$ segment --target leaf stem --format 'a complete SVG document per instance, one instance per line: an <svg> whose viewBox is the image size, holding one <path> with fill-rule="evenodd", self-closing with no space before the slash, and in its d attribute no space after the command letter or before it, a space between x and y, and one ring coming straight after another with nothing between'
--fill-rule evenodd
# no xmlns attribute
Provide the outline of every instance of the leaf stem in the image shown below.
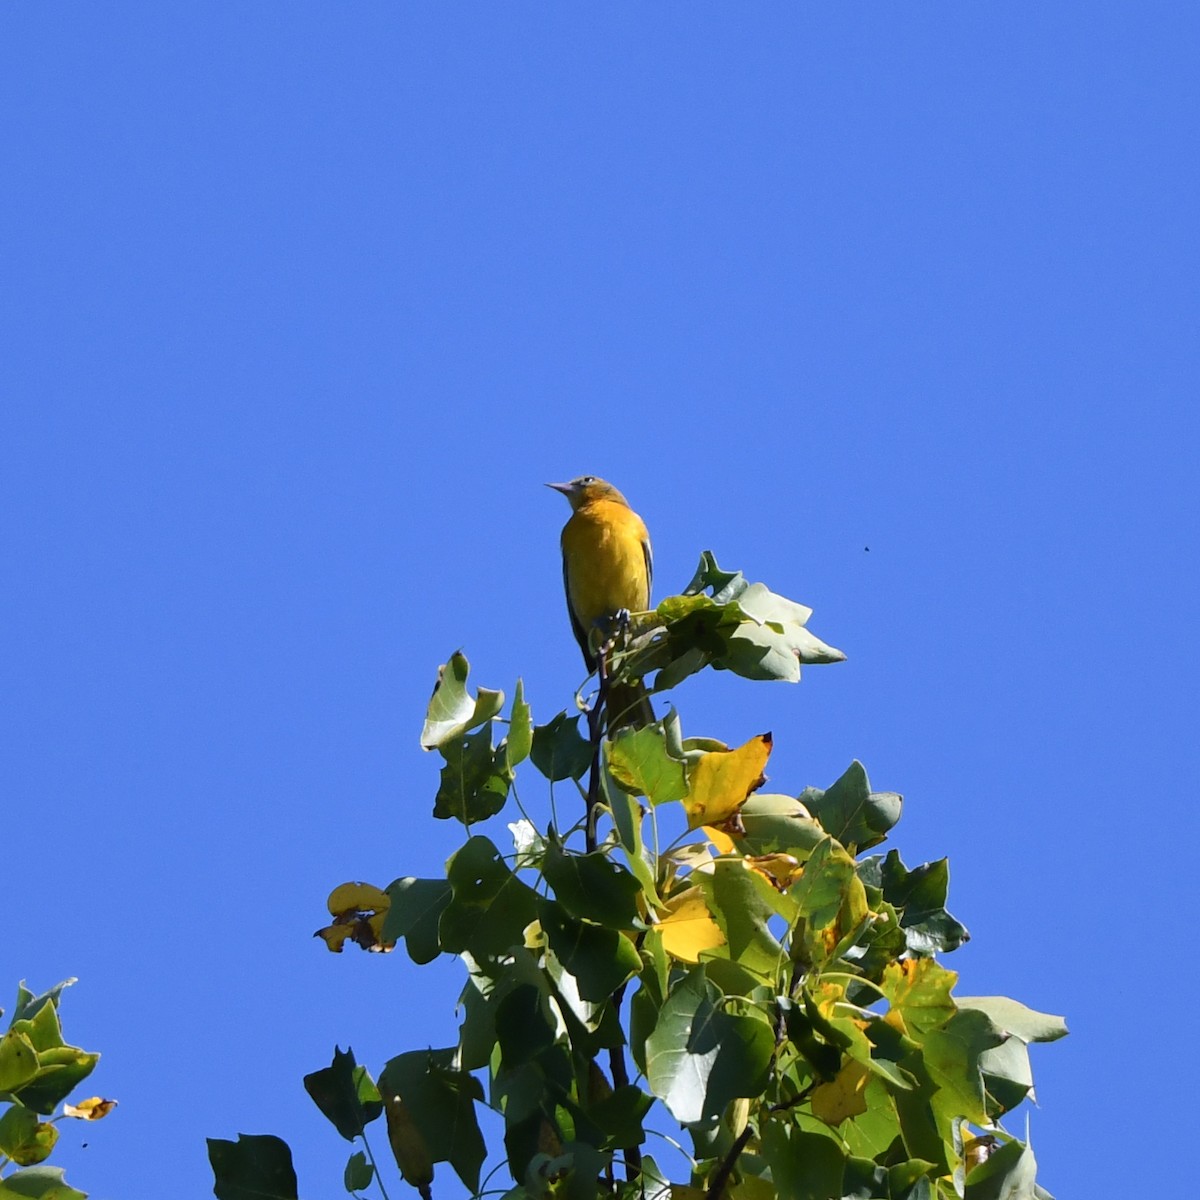
<svg viewBox="0 0 1200 1200"><path fill-rule="evenodd" d="M367 1157L373 1169L375 1181L378 1185L380 1193L384 1200L390 1200L364 1128L359 1135L362 1138ZM424 1200L429 1200L429 1197L424 1197Z"/></svg>

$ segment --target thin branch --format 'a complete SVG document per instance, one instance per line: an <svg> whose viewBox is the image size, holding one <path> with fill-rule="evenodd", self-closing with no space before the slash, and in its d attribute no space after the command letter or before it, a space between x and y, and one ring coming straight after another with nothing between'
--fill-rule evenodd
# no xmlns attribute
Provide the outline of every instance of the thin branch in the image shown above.
<svg viewBox="0 0 1200 1200"><path fill-rule="evenodd" d="M608 692L607 647L603 646L597 651L598 692L596 701L588 713L588 727L592 753L587 796L587 808L585 830L585 851L591 854L597 847L597 824L600 801L601 759L604 728L604 715Z"/></svg>
<svg viewBox="0 0 1200 1200"><path fill-rule="evenodd" d="M748 1122L737 1138L715 1173L705 1193L706 1200L718 1200L730 1178L738 1159L753 1135L754 1127ZM767 1110L771 1113L783 1112L798 1106L807 1100L817 1085L815 1081L789 1100L777 1103Z"/></svg>

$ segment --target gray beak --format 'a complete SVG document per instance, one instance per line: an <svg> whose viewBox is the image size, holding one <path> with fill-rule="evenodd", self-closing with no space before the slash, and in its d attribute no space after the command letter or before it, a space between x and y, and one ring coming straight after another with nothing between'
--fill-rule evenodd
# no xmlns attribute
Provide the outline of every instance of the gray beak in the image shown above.
<svg viewBox="0 0 1200 1200"><path fill-rule="evenodd" d="M546 486L567 496L571 494L573 489L571 483L547 483Z"/></svg>

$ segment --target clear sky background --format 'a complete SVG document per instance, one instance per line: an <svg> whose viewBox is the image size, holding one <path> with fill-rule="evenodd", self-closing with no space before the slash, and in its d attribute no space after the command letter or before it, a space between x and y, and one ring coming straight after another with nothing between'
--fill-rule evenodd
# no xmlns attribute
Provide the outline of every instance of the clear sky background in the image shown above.
<svg viewBox="0 0 1200 1200"><path fill-rule="evenodd" d="M1033 1052L1040 1100L1030 1122L1042 1183L1061 1197L1176 1194L1196 1116L1195 1039L1177 1023L1190 995L1197 762L1197 531L1200 11L1194 4L324 4L6 4L0 17L2 834L7 898L0 992L80 977L63 1002L67 1036L104 1054L93 1087L121 1104L102 1126L63 1129L67 1178L103 1200L210 1194L204 1137L273 1131L292 1143L305 1197L339 1195L347 1147L307 1099L300 1078L348 1044L375 1070L394 1052L453 1041L457 962L418 970L405 956L331 955L313 937L334 883L440 873L462 830L430 818L438 764L416 741L436 666L461 645L480 683L508 689L521 674L538 720L569 704L582 670L562 605L557 539L568 508L542 482L596 472L624 489L655 538L658 597L685 585L701 550L817 610L811 627L850 656L792 686L700 677L676 694L685 729L734 743L773 730L772 791L828 785L854 757L907 804L893 841L909 864L950 855L952 911L972 929L971 945L947 958L968 994L1005 993L1069 1019L1071 1037ZM546 815L532 776L522 795Z"/></svg>

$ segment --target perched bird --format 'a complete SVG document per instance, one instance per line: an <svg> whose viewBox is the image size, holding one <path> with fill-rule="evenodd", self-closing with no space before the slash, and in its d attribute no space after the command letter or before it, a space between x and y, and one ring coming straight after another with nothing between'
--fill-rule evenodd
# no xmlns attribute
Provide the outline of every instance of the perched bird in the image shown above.
<svg viewBox="0 0 1200 1200"><path fill-rule="evenodd" d="M566 495L573 511L561 534L564 585L571 624L589 672L596 669L597 659L590 638L594 628L623 611L642 611L649 608L652 576L652 551L646 526L616 487L590 474L567 482L546 485ZM634 685L613 685L608 692L609 727L653 722L654 714L641 681Z"/></svg>

